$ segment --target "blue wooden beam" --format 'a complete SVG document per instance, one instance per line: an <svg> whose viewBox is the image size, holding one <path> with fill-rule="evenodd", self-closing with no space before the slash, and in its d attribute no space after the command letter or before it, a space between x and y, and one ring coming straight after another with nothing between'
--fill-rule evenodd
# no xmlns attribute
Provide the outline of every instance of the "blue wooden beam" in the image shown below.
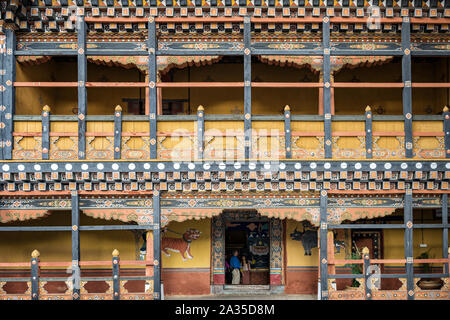
<svg viewBox="0 0 450 320"><path fill-rule="evenodd" d="M149 71L149 98L149 108L150 142L150 159L157 159L157 104L158 99L157 94L157 89L156 85L157 81L157 55L156 57L157 43L156 24L153 17L150 17L148 24L148 41Z"/></svg>
<svg viewBox="0 0 450 320"><path fill-rule="evenodd" d="M16 61L14 53L16 45L16 38L15 31L10 29L5 29L6 39L6 55L4 59L5 70L5 74L3 78L3 84L4 88L3 97L3 110L4 108L3 121L4 128L3 135L3 159L8 160L12 159L13 140L13 136L12 134L14 129L13 116L15 112L15 88L13 84L15 80L16 72Z"/></svg>
<svg viewBox="0 0 450 320"><path fill-rule="evenodd" d="M291 116L290 107L286 104L284 111L284 121L285 141L285 154L286 154L285 158L288 159L292 158L292 142L291 121Z"/></svg>
<svg viewBox="0 0 450 320"><path fill-rule="evenodd" d="M332 116L331 113L331 72L330 49L330 24L329 17L324 17L322 26L323 46L323 101L324 123L324 153L326 159L332 158L332 144L331 121Z"/></svg>
<svg viewBox="0 0 450 320"><path fill-rule="evenodd" d="M153 225L154 223L153 232L153 254L154 264L153 268L154 274L153 272L154 286L154 300L161 300L161 271L160 267L161 257L161 250L160 227L160 218L161 212L160 199L160 195L159 191L154 191L153 196Z"/></svg>
<svg viewBox="0 0 450 320"><path fill-rule="evenodd" d="M114 124L114 159L121 159L121 155L122 135L122 109L119 105L115 107Z"/></svg>
<svg viewBox="0 0 450 320"><path fill-rule="evenodd" d="M410 38L410 23L408 17L404 17L402 24L401 36L403 53L402 60L402 80L404 84L402 96L403 110L404 121L405 141L405 158L412 158L413 156L412 118L412 88L411 84L412 80L411 71L411 61Z"/></svg>
<svg viewBox="0 0 450 320"><path fill-rule="evenodd" d="M365 112L365 138L366 154L366 158L368 159L372 159L373 155L373 140L372 123L373 117L372 112L370 106L367 106Z"/></svg>
<svg viewBox="0 0 450 320"><path fill-rule="evenodd" d="M79 16L77 22L77 46L78 76L78 159L86 159L86 127L87 105L87 91L86 87L87 75L86 41L87 26L83 18L85 17Z"/></svg>
<svg viewBox="0 0 450 320"><path fill-rule="evenodd" d="M197 110L197 155L196 159L203 159L204 155L204 132L205 128L204 117L204 108L203 106L199 106Z"/></svg>
<svg viewBox="0 0 450 320"><path fill-rule="evenodd" d="M72 281L73 287L72 296L73 300L80 300L80 270L79 266L80 256L80 219L79 200L79 196L77 191L73 191L71 195L71 208L72 234L71 232L72 240Z"/></svg>
<svg viewBox="0 0 450 320"><path fill-rule="evenodd" d="M327 237L328 229L327 216L328 198L326 190L321 190L320 197L320 227L319 231L320 235L320 259L319 263L320 277L320 292L321 300L328 300L328 268L327 245Z"/></svg>
<svg viewBox="0 0 450 320"><path fill-rule="evenodd" d="M404 224L405 228L404 235L404 246L406 263L407 285L407 296L408 300L414 300L414 281L413 258L413 218L412 195L412 190L408 189L405 194L404 199Z"/></svg>
<svg viewBox="0 0 450 320"><path fill-rule="evenodd" d="M49 158L50 144L50 111L51 113L50 107L47 105L43 107L42 116L42 137L41 135L42 159L44 160L48 160Z"/></svg>
<svg viewBox="0 0 450 320"><path fill-rule="evenodd" d="M251 43L251 25L249 17L245 17L244 20L244 155L245 159L251 158L252 142L252 102L251 77L252 73L251 68L251 59L252 55L250 43Z"/></svg>

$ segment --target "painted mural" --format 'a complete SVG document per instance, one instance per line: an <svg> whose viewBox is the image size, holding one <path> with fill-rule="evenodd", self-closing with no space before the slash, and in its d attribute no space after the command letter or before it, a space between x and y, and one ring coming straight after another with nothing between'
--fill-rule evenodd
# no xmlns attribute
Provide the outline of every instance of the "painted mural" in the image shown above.
<svg viewBox="0 0 450 320"><path fill-rule="evenodd" d="M188 259L193 259L190 249L191 242L198 239L202 233L196 229L187 229L182 235L178 232L170 230L171 229L167 228L163 231L166 233L173 233L177 235L181 235L181 237L177 237L165 236L162 237L162 242L161 247L162 253L169 257L171 256L170 252L175 252L180 254L183 261L185 261Z"/></svg>

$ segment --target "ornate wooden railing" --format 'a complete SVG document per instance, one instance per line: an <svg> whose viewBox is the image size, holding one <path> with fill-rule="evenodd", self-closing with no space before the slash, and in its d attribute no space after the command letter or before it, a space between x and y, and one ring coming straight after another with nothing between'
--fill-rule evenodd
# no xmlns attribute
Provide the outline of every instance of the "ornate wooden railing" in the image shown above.
<svg viewBox="0 0 450 320"><path fill-rule="evenodd" d="M328 299L333 300L406 300L409 296L413 296L417 300L425 300L429 299L434 300L450 300L449 272L447 271L450 264L450 258L446 259L413 259L413 263L434 263L443 264L443 269L442 273L431 273L427 274L419 273L414 273L414 277L413 281L414 285L413 290L407 291L407 273L395 274L376 272L374 273L375 269L382 270L382 266L386 264L407 264L407 259L370 259L369 250L367 247L362 250L362 259L335 259L332 257L328 262L328 266L330 273L328 276ZM336 265L361 265L362 274L336 274L335 269ZM383 290L380 285L382 279L397 279L401 282L401 286L395 290ZM441 285L439 289L429 289L421 288L420 282L422 278L431 279L440 279ZM348 286L344 289L337 289L337 279L354 279L359 283L359 287L352 287Z"/></svg>
<svg viewBox="0 0 450 320"><path fill-rule="evenodd" d="M8 268L14 276L6 278L0 278L0 300L153 300L153 278L151 270L153 265L153 261L132 261L120 260L118 250L113 251L112 261L90 261L68 262L43 262L39 260L40 253L36 249L32 254L31 263L6 263L0 262L0 268ZM43 268L48 268L61 270L60 275L50 277L42 276L47 269ZM102 268L99 272L96 268L94 277L83 275L93 266ZM133 275L126 275L120 271L120 267L132 267ZM16 268L17 272L13 272Z"/></svg>
<svg viewBox="0 0 450 320"><path fill-rule="evenodd" d="M324 117L319 115L290 115L290 108L286 106L284 116L253 116L250 144L250 158L264 160L291 159L325 159L325 144L331 144L332 155L333 159L398 159L405 158L405 148L412 149L414 159L434 159L446 157L444 123L449 120L440 116L414 116L412 130L413 142L405 144L404 120L402 116L373 116L369 106L364 116L333 116L331 127L331 141L325 139ZM205 159L224 160L242 160L245 156L245 147L244 115L205 115L204 108L200 106L197 115L173 116L158 116L156 140L150 137L148 116L122 116L121 107L117 106L114 116L88 116L86 120L86 159L91 160L105 160L120 159L129 160L150 159L150 148L156 144L157 159L180 161L188 161ZM71 160L79 158L78 154L79 136L77 131L78 125L76 116L62 116L50 115L50 108L46 105L41 116L15 116L13 159L34 160L42 159L59 160Z"/></svg>

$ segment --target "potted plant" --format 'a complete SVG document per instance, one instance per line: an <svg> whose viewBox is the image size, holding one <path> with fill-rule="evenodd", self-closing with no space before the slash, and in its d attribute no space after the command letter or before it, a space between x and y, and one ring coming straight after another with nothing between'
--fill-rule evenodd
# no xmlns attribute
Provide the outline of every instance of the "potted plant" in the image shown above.
<svg viewBox="0 0 450 320"><path fill-rule="evenodd" d="M438 278L428 278L424 277L426 278L422 278L417 282L417 286L423 290L436 290L441 288L443 284L443 283L442 279ZM421 263L420 266L421 264L422 273L429 274L433 273L432 272L432 264L430 263ZM428 251L422 253L415 259L432 259L429 254L429 249Z"/></svg>

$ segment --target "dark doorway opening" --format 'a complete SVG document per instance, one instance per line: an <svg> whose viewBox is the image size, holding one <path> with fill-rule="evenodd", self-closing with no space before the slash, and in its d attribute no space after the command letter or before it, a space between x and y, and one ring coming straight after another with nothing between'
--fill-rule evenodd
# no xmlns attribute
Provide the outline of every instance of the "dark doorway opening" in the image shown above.
<svg viewBox="0 0 450 320"><path fill-rule="evenodd" d="M230 260L235 250L237 250L241 268L240 285L268 285L270 280L270 225L268 221L227 221L225 231L225 253L226 265L230 265ZM232 284L231 268L225 271L225 284Z"/></svg>

